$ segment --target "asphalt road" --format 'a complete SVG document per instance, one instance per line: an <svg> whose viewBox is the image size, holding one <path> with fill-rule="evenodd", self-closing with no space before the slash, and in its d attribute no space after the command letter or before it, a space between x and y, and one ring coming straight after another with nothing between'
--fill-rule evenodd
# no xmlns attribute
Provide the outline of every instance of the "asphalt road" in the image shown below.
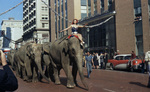
<svg viewBox="0 0 150 92"><path fill-rule="evenodd" d="M120 71L103 70L97 69L93 69L90 79L86 78L87 72L86 74L86 70L84 67L84 73L86 82L88 83L89 89L88 91L85 90L84 87L81 82L79 76L77 77L78 85L79 83L80 87L75 87L74 89L70 89L66 88L66 84L67 80L65 75L62 69L60 75L62 85L55 85L52 81L49 85L44 79L43 82L44 83L39 82L35 83L28 83L19 78L18 79L19 83L19 87L15 92L150 92L150 88L145 87L147 86L148 78L148 74L135 73Z"/></svg>

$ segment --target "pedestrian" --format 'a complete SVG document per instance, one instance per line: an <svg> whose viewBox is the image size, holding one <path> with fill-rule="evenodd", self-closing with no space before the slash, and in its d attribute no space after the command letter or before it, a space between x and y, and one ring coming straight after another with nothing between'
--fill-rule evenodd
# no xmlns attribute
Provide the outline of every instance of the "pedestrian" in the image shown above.
<svg viewBox="0 0 150 92"><path fill-rule="evenodd" d="M88 24L83 25L79 25L78 22L78 20L77 19L73 19L72 24L67 28L61 31L58 32L62 32L70 29L71 27L72 29L72 35L77 36L78 36L79 40L81 41L81 45L85 44L84 43L84 41L82 39L82 35L78 33L78 28L82 28L86 26Z"/></svg>
<svg viewBox="0 0 150 92"><path fill-rule="evenodd" d="M150 51L148 51L147 53L146 51L145 57L145 61L147 65L148 75L149 73L149 78L147 87L150 88Z"/></svg>
<svg viewBox="0 0 150 92"><path fill-rule="evenodd" d="M103 53L101 53L100 58L101 69L103 69L104 57Z"/></svg>
<svg viewBox="0 0 150 92"><path fill-rule="evenodd" d="M136 57L135 53L133 52L135 51L132 51L131 56L129 63L129 66L132 70L133 64L132 65L133 61Z"/></svg>
<svg viewBox="0 0 150 92"><path fill-rule="evenodd" d="M131 59L135 59L136 57L135 53L134 52L133 50L131 54Z"/></svg>
<svg viewBox="0 0 150 92"><path fill-rule="evenodd" d="M0 92L11 91L15 91L18 87L18 82L15 76L9 67L6 61L5 55L1 49L0 51L0 65L1 63L0 70Z"/></svg>
<svg viewBox="0 0 150 92"><path fill-rule="evenodd" d="M100 60L100 56L98 53L97 59L98 57L98 62L99 70L101 65Z"/></svg>
<svg viewBox="0 0 150 92"><path fill-rule="evenodd" d="M98 67L98 60L97 53L94 53L93 62L94 60L94 68L97 69Z"/></svg>
<svg viewBox="0 0 150 92"><path fill-rule="evenodd" d="M105 51L104 58L104 65L105 63L104 69L106 69L106 67L108 60L108 55Z"/></svg>
<svg viewBox="0 0 150 92"><path fill-rule="evenodd" d="M92 62L93 64L92 54L91 56L89 52L87 52L87 57L86 55L85 60L87 71L87 77L90 78L90 75L92 71Z"/></svg>

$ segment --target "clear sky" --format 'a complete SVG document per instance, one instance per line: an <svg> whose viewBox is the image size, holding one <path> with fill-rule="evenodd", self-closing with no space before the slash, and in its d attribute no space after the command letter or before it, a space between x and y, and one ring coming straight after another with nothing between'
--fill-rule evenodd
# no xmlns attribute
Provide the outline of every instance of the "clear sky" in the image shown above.
<svg viewBox="0 0 150 92"><path fill-rule="evenodd" d="M0 18L0 31L1 29L1 24L2 20L8 20L9 17L12 17L16 19L14 20L22 20L23 18L23 4L20 5L14 9L5 14L1 15ZM15 6L24 0L0 0L0 14L6 11Z"/></svg>

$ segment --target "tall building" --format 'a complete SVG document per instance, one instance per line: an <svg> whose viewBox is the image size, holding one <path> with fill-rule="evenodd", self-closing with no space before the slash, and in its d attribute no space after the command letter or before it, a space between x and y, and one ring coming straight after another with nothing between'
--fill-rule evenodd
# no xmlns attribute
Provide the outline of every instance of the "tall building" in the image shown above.
<svg viewBox="0 0 150 92"><path fill-rule="evenodd" d="M52 42L58 39L64 35L72 33L70 32L72 31L68 30L64 32L60 33L58 32L66 28L70 25L71 25L72 20L75 19L81 19L81 1L83 0L50 0L51 3L50 4L51 8L57 12L57 13L52 12L54 11L50 11L51 15L51 28L50 33L51 33L50 37Z"/></svg>
<svg viewBox="0 0 150 92"><path fill-rule="evenodd" d="M43 0L45 3L42 2L41 0L24 0L23 5L23 29L24 33L23 34L23 40L26 44L26 42L34 41L32 40L37 39L38 43L50 42L49 41L49 9L45 4L46 3L47 4L49 5L49 0Z"/></svg>
<svg viewBox="0 0 150 92"><path fill-rule="evenodd" d="M125 1L117 0L51 0L51 5L50 3L51 8L55 10L59 15L64 17L65 19L62 18L52 11L50 11L51 15L51 26L50 35L51 41L57 40L61 37L66 34L71 34L71 30L69 30L65 32L60 33L59 31L62 30L70 25L72 20L75 18L80 20L78 24L84 24L88 23L88 26L93 26L99 24L100 24L109 18L112 17L110 20L105 23L101 25L90 28L83 28L79 31L82 35L86 43L85 46L85 50L88 50L92 52L105 52L109 53L110 57L112 56L115 51L119 50L119 53L131 53L131 51L135 51L136 55L141 55L147 51L150 50L150 41L149 43L150 37L150 25L149 21L150 17L150 0L123 0Z"/></svg>
<svg viewBox="0 0 150 92"><path fill-rule="evenodd" d="M1 37L3 38L1 39L3 44L4 45L0 47L2 48L3 47L9 47L14 49L15 47L15 41L21 38L22 38L23 32L23 21L21 20L14 20L14 18L9 18L9 20L3 20L1 24L2 31L4 32L5 37Z"/></svg>

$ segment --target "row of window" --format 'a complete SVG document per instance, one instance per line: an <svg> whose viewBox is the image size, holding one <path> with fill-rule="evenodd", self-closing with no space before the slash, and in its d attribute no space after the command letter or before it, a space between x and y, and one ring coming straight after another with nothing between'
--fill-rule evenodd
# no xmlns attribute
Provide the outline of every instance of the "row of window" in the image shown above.
<svg viewBox="0 0 150 92"><path fill-rule="evenodd" d="M32 4L29 8L29 12L30 12L34 9L36 8L36 4L34 2L33 5Z"/></svg>
<svg viewBox="0 0 150 92"><path fill-rule="evenodd" d="M92 3L91 5L91 0L88 0L88 3L87 0L81 0L81 18L83 18L87 17L87 6L88 8L88 15L90 18L91 14L91 9ZM97 1L99 0L94 0L93 9L94 7L94 15L98 14L97 13L97 11L98 5L97 7L98 2ZM104 0L100 0L100 8L102 14L104 11ZM108 2L108 11L112 11L112 0L107 0Z"/></svg>
<svg viewBox="0 0 150 92"><path fill-rule="evenodd" d="M65 18L66 19L62 18L58 17L58 20L57 18L57 14L55 14L55 39L57 39L57 31L59 31L63 30L64 28L64 21L65 23L66 26L65 27L68 27L68 21L66 20L64 20L69 18L66 16L68 15L67 10L68 12L67 7L67 0L65 0L65 16L64 15L64 7L63 9L64 5L63 7L64 3L63 5L64 0L61 0L61 10L62 10L60 13L60 0L55 0L55 11L57 12L58 9L58 14L60 15L61 12L61 16L64 17L65 17ZM59 37L62 37L64 34L64 32L63 32L59 34ZM61 25L62 23L62 28L60 28L60 20L61 18L62 22ZM57 27L57 23L58 21L58 25ZM68 30L66 33L68 34ZM57 29L58 26L58 30Z"/></svg>

